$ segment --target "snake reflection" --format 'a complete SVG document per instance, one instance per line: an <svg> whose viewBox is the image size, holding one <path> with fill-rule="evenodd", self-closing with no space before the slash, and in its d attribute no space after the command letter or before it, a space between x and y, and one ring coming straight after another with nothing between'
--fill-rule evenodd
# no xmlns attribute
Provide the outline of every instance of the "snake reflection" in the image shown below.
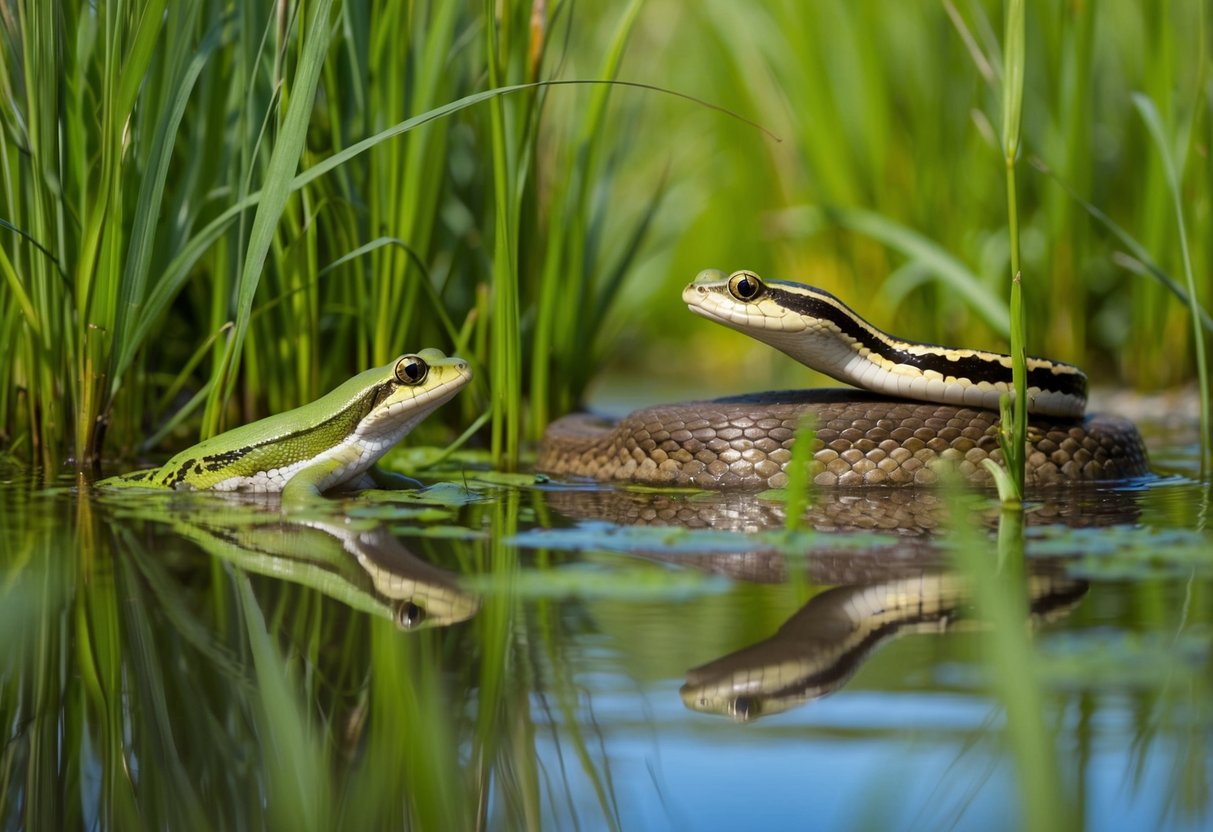
<svg viewBox="0 0 1213 832"><path fill-rule="evenodd" d="M939 572L861 585L834 587L813 597L771 637L688 671L680 694L687 708L747 721L762 715L778 713L831 693L841 687L881 644L907 633L949 631L966 618L971 596L964 580L953 572ZM1065 616L1077 606L1088 590L1088 583L1055 574L1037 573L1026 579L1032 624Z"/></svg>
<svg viewBox="0 0 1213 832"><path fill-rule="evenodd" d="M906 633L948 632L959 624L972 625L970 596L963 578L943 568L947 561L932 532L947 520L947 499L937 492L909 489L844 493L820 491L804 516L805 524L823 533L804 564L810 582L834 586L814 596L771 637L688 671L681 694L687 708L745 721L801 705L839 689L881 645ZM706 528L751 533L784 527L783 503L742 494L712 493L658 493L611 489L550 491L548 503L566 517L628 525ZM1133 522L1140 512L1131 492L1077 489L1028 510L1028 525L1103 526ZM747 551L695 555L646 552L644 557L711 571L745 582L778 583L788 579L786 554L754 541ZM1086 595L1088 583L1065 576L1056 560L1029 560L1026 583L1031 624L1040 624L1069 614ZM850 532L882 531L895 536L869 546L844 545ZM983 520L988 526L998 521L996 511Z"/></svg>

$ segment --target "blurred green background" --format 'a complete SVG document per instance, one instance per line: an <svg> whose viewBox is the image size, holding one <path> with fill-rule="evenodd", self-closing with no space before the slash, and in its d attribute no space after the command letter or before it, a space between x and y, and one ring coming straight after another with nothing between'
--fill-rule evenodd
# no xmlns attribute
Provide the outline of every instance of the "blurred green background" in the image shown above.
<svg viewBox="0 0 1213 832"><path fill-rule="evenodd" d="M818 285L841 296L877 323L907 337L1006 349L1005 306L987 308L973 298L1005 304L1009 274L1005 179L999 146L1002 4L992 3L773 2L757 3L648 4L622 76L653 80L729 108L771 130L778 142L709 111L688 112L682 103L653 97L633 136L656 128L652 140L634 139L663 153L673 184L656 236L670 245L636 271L638 290L622 293L620 305L644 296L627 318L645 323L626 340L628 359L647 354L650 339L671 333L662 354L691 361L702 375L733 374L744 356L750 383L803 383L804 373L783 357L679 314L675 290L701 267L738 268ZM1207 299L1209 197L1207 19L1199 3L1028 3L1027 62L1019 200L1024 273L1029 299L1030 351L1078 361L1102 384L1122 382L1145 390L1177 384L1193 376L1191 334L1184 308L1133 260L1124 243L1079 200L1087 201L1141 244L1161 269L1183 282L1175 217L1158 153L1131 98L1137 91L1149 97L1162 115L1175 156L1185 162L1183 196L1195 273ZM638 96L620 94L617 100L636 105Z"/></svg>
<svg viewBox="0 0 1213 832"><path fill-rule="evenodd" d="M677 292L700 268L753 269L767 276L813 283L837 294L879 325L910 339L1005 349L1009 271L1005 173L999 145L1002 4L993 2L674 2L248 2L136 0L47 4L16 0L1 4L0 293L0 442L10 455L51 465L160 453L234 424L307 401L362 368L428 345L465 355L479 369L476 387L426 428L434 442L452 437L481 416L497 464L509 468L550 419L581 404L592 380L613 375L639 399L685 389L712 393L811 383L813 376L772 351L685 313ZM1208 300L1209 210L1207 12L1199 0L1155 4L1112 0L1029 4L1019 206L1031 352L1083 364L1097 383L1156 389L1191 380L1195 368L1190 314L1159 278L1185 283L1174 197L1183 208L1199 295ZM659 87L580 85L530 87L446 113L442 106L486 89L547 79L614 79ZM1165 137L1161 148L1147 130L1143 109L1157 110ZM1177 190L1167 180L1164 152L1179 172Z"/></svg>

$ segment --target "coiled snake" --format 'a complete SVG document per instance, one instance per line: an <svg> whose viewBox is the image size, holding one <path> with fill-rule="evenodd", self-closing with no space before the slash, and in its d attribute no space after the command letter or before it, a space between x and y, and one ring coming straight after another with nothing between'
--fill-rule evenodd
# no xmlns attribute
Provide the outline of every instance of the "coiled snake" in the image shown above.
<svg viewBox="0 0 1213 832"><path fill-rule="evenodd" d="M1011 357L977 350L949 348L903 340L877 329L831 294L803 284L764 280L744 270L728 276L708 269L684 289L683 299L693 312L750 335L839 380L864 388L786 391L645 408L613 424L582 413L567 416L548 426L536 469L549 474L660 485L748 489L779 488L786 485L794 434L808 415L817 430L810 469L814 484L827 487L930 484L938 480L940 460L949 460L967 481L989 484L991 476L980 461L988 457L1000 463L998 397L1011 392ZM1146 451L1136 428L1129 420L1109 415L1085 415L1086 377L1077 367L1048 359L1028 358L1028 484L1037 486L1121 479L1149 473Z"/></svg>

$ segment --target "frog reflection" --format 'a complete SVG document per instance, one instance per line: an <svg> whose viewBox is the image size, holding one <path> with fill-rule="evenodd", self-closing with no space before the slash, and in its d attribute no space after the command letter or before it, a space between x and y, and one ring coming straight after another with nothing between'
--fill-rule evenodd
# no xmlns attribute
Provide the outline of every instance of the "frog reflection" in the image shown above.
<svg viewBox="0 0 1213 832"><path fill-rule="evenodd" d="M228 525L215 520L224 514L177 516L173 522L176 531L213 555L232 562L246 570L309 586L357 610L389 618L405 631L451 625L469 619L479 610L479 598L459 588L456 575L418 558L381 524L348 523L341 518L290 520L275 511L249 521Z"/></svg>

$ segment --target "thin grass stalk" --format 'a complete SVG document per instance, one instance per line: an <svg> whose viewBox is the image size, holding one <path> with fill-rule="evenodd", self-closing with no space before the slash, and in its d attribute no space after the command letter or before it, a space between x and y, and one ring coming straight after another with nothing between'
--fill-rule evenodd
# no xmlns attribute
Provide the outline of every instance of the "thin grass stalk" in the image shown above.
<svg viewBox="0 0 1213 832"><path fill-rule="evenodd" d="M176 253L165 267L160 280L150 292L132 336L137 346L145 343L173 300L185 287L193 269L211 249L222 242L226 235L248 209L259 206L266 193L259 189L239 198L198 230ZM548 85L567 82L539 82L531 84L514 84L470 94L392 125L335 153L294 176L289 182L289 190L294 193L387 141L436 120L442 119L487 101ZM221 315L215 332L226 324ZM216 288L212 294L216 297L222 293Z"/></svg>
<svg viewBox="0 0 1213 832"><path fill-rule="evenodd" d="M281 119L282 83L274 84L268 91L262 79L266 52L272 50L275 57L274 80L280 80L280 68L277 58L281 47L273 37L278 30L270 4L244 3L238 9L237 37L233 58L234 92L217 91L218 116L232 121L231 133L225 137L234 146L231 155L219 172L227 190L242 200L254 189L257 172L264 174L265 163L262 148L275 121ZM206 259L205 271L211 275L208 294L199 294L199 303L205 303L208 313L208 332L229 332L225 341L215 343L212 353L199 434L206 437L218 430L222 402L226 395L226 379L222 371L235 326L231 300L238 289L242 262L247 254L250 218L245 210L233 214L232 230L222 229L222 237ZM210 243L198 251L200 256L210 248ZM167 282L166 274L161 277L161 286ZM155 323L149 314L148 325Z"/></svg>
<svg viewBox="0 0 1213 832"><path fill-rule="evenodd" d="M1134 281L1130 288L1131 327L1140 337L1126 343L1124 361L1129 373L1139 379L1149 379L1155 384L1175 380L1169 366L1176 364L1173 358L1187 348L1185 328L1176 326L1172 316L1176 309L1156 287ZM1168 23L1176 4L1169 0L1156 4L1152 14L1142 14L1137 23L1143 30L1139 48L1158 58L1147 63L1132 92L1143 90L1154 103L1167 124L1175 123L1177 93L1180 85L1174 62L1168 59L1178 52L1174 27ZM1136 143L1133 147L1144 160L1140 177L1144 181L1136 202L1135 230L1148 249L1154 251L1173 251L1174 226L1171 220L1169 187L1164 159Z"/></svg>
<svg viewBox="0 0 1213 832"><path fill-rule="evenodd" d="M578 715L581 691L570 668L571 663L561 647L566 643L566 636L562 631L561 605L548 599L536 600L534 616L535 628L528 641L538 650L541 646L551 677L550 689L555 696L560 715L558 719L553 715L541 720L547 725L561 725L584 774L591 785L608 828L615 830L622 828L617 797L610 773L609 761L604 756L600 772L591 751ZM521 668L527 672L521 687L532 695L539 694L547 711L543 667L533 654ZM520 726L525 734L525 748L531 750L531 760L524 760L526 774L534 784L534 803L538 802L538 773L534 762L538 755L534 754L535 722L529 718ZM570 790L560 732L554 730L552 738L570 814L576 816L576 805ZM553 569L549 549L536 551L536 567L544 569ZM541 817L537 808L533 811L537 819ZM555 791L548 782L549 793ZM554 809L555 797L550 797Z"/></svg>
<svg viewBox="0 0 1213 832"><path fill-rule="evenodd" d="M516 170L511 149L516 147L507 131L505 102L496 97L489 102L493 171L494 250L491 333L493 348L490 360L492 377L492 402L491 449L494 465L510 471L517 465L520 437L521 401L521 340L518 293L518 218L515 210ZM508 57L509 34L505 25L510 19L510 9L505 9L498 21L496 0L486 0L484 7L487 58L490 86L499 87L503 71L502 60Z"/></svg>
<svg viewBox="0 0 1213 832"><path fill-rule="evenodd" d="M813 458L813 448L815 441L815 424L810 412L802 420L796 432L788 467L785 504L785 528L790 534L799 531L803 525L805 512L811 504L810 483L810 468Z"/></svg>
<svg viewBox="0 0 1213 832"><path fill-rule="evenodd" d="M1092 163L1094 45L1098 7L1094 4L1072 4L1053 12L1063 17L1059 27L1043 27L1046 47L1060 62L1052 119L1059 125L1059 131L1050 131L1049 156L1058 159L1065 176L1085 193L1089 193L1093 178ZM1087 361L1091 322L1090 308L1098 299L1084 280L1082 256L1093 247L1090 224L1082 222L1073 202L1054 188L1039 194L1053 247L1047 292L1036 293L1038 300L1048 296L1051 310L1045 327L1038 327L1036 339L1049 341L1052 353L1081 364Z"/></svg>
<svg viewBox="0 0 1213 832"><path fill-rule="evenodd" d="M1020 257L1018 213L1015 170L1019 150L1025 61L1024 0L1011 0L1008 4L1004 54L1003 91L1003 145L1005 166L1012 283L1010 295L1012 378L1014 394L1009 408L1005 395L1001 404L1001 424L999 437L1007 476L994 475L1003 505L1008 508L1021 508L1024 491L1027 425L1026 364L1026 326ZM993 471L999 471L993 464L986 466Z"/></svg>
<svg viewBox="0 0 1213 832"><path fill-rule="evenodd" d="M65 668L68 662L64 655L64 604L66 588L75 576L71 574L74 563L70 558L64 558L58 540L47 531L34 532L35 541L30 545L33 562L44 566L38 594L39 608L32 640L32 688L21 693L29 713L29 745L25 785L27 797L21 816L26 828L66 828L71 825L78 825L81 819L80 791L64 789L60 777L62 757L81 753L83 727L76 718L63 731L51 715L61 713L81 713L76 697L66 696ZM6 547L11 554L14 547Z"/></svg>
<svg viewBox="0 0 1213 832"><path fill-rule="evenodd" d="M148 599L154 604L161 599L149 594L146 586L141 583L132 558L122 557L115 562L116 583L125 601L120 611L123 630L124 700L138 702L140 706L129 710L132 753L144 767L154 768L158 776L140 782L137 798L140 812L163 818L195 819L206 816L205 807L176 736L185 730L176 726L170 708L170 696L166 669L174 662L159 650Z"/></svg>
<svg viewBox="0 0 1213 832"><path fill-rule="evenodd" d="M624 11L598 74L604 83L593 85L573 150L568 154L551 202L556 206L549 217L544 265L539 285L530 372L531 438L538 440L554 412L566 412L573 403L569 398L580 393L590 344L600 326L605 306L594 287L594 264L587 255L587 233L593 220L592 200L601 168L600 158L605 136L604 123L612 84L618 75L625 49L643 3L633 0ZM553 376L559 377L561 384L553 385Z"/></svg>
<svg viewBox="0 0 1213 832"><path fill-rule="evenodd" d="M197 22L198 2L174 5L169 14L174 17L185 6L184 19L171 28L181 38L170 46L169 53L181 62L175 66L152 136L147 168L141 183L130 235L130 243L121 277L114 326L113 348L109 357L107 398L103 408L106 415L112 407L114 397L120 386L123 372L130 362L137 344L129 334L147 294L146 288L152 264L154 240L164 198L173 148L192 93L205 66L220 44L223 27L214 26L191 57L188 32Z"/></svg>
<svg viewBox="0 0 1213 832"><path fill-rule="evenodd" d="M388 22L376 28L376 44L372 55L378 76L393 79L371 91L382 103L379 113L389 114L423 113L449 100L460 76L452 68L452 53L456 52L456 35L461 17L461 3L390 5L384 14L406 33L407 50L398 49ZM442 211L444 164L448 148L448 124L443 120L424 131L419 131L382 149L387 159L387 175L374 177L376 186L372 191L372 214L384 217L387 223L371 227L376 234L386 229L422 255L422 263L429 263L436 222ZM372 353L377 364L406 349L416 349L417 327L408 325L430 319L418 287L430 277L402 249L376 254L378 280L374 286L375 308L368 310L375 325L371 334Z"/></svg>
<svg viewBox="0 0 1213 832"><path fill-rule="evenodd" d="M62 47L52 3L36 3L32 8L24 3L17 6L18 26L23 47L26 140L28 183L22 195L26 213L22 227L29 237L54 250L61 264L66 250L63 238L56 231L52 196L48 188L49 182L60 180L56 162L60 157L55 118L59 104L59 86L55 81ZM68 409L62 406L65 391L69 402L75 401L76 390L70 381L60 386L59 379L65 356L71 354L72 333L62 313L66 300L63 291L65 284L35 246L22 242L20 250L24 255L18 270L28 276L35 310L44 327L42 342L31 342L26 370L29 422L34 455L48 471L55 467L61 455L59 443Z"/></svg>
<svg viewBox="0 0 1213 832"><path fill-rule="evenodd" d="M980 618L988 624L989 649L984 651L991 690L1006 710L1005 734L1012 753L1020 790L1023 828L1034 830L1062 830L1071 828L1070 810L1063 797L1056 750L1044 720L1044 697L1035 667L1034 653L1028 632L1023 512L1017 508L1002 511L998 529L997 558L989 557L989 546L981 531L966 521L975 507L967 500L954 497L950 512L954 527L953 555L969 581Z"/></svg>
<svg viewBox="0 0 1213 832"><path fill-rule="evenodd" d="M1102 210L1080 196L1071 185L1060 177L1038 158L1033 158L1032 165L1053 179L1069 197L1118 240L1125 248L1128 254L1113 255L1118 265L1134 274L1152 278L1173 295L1186 307L1195 304L1198 320L1206 332L1213 333L1213 316L1201 305L1199 297L1194 299L1186 289L1160 266L1144 245L1133 237Z"/></svg>
<svg viewBox="0 0 1213 832"><path fill-rule="evenodd" d="M85 717L86 727L94 720L98 759L103 761L99 800L99 810L104 826L127 827L137 818L136 799L125 749L126 723L124 717L127 705L124 687L123 656L118 595L114 580L113 554L97 552L96 546L86 542L79 547L82 556L92 562L80 572L88 575L88 591L77 598L75 611L77 654L77 668L85 680L87 713Z"/></svg>
<svg viewBox="0 0 1213 832"><path fill-rule="evenodd" d="M489 794L496 788L507 800L512 796L500 785L501 775L495 770L508 748L505 738L508 730L508 707L513 698L512 689L517 683L516 649L519 642L529 641L521 612L520 600L514 589L519 568L518 549L505 543L518 530L521 492L510 490L492 504L490 519L492 534L488 544L477 549L485 559L476 565L477 573L491 575L494 591L473 621L476 642L480 647L476 660L476 677L478 684L477 708L471 741L469 772L470 792L479 795L478 828L487 828Z"/></svg>
<svg viewBox="0 0 1213 832"><path fill-rule="evenodd" d="M267 741L264 751L269 791L267 801L272 817L281 828L302 829L330 829L332 799L329 791L328 762L323 747L313 735L306 710L298 700L295 684L269 633L263 614L246 576L240 576L237 581L238 596L255 668L259 699L257 710L258 721Z"/></svg>
<svg viewBox="0 0 1213 832"><path fill-rule="evenodd" d="M405 84L408 78L405 68L410 60L416 60L413 40L412 19L406 6L397 2L384 4L377 15L372 13L369 28L366 72L387 72L382 84L369 87L368 94L379 116L405 116L403 109L408 98ZM372 230L391 229L392 234L416 246L404 212L417 197L415 181L404 173L406 144L420 139L410 136L377 149L367 163L376 163L380 173L367 208ZM409 274L409 266L400 252L382 251L374 255L368 295L373 301L366 311L370 316L371 325L365 335L370 347L371 363L377 365L386 361L394 316L406 305L400 301L396 277ZM394 38L400 38L407 48L398 51L391 48ZM406 195L397 193L401 189L413 189ZM369 120L369 126L378 127L377 120Z"/></svg>
<svg viewBox="0 0 1213 832"><path fill-rule="evenodd" d="M372 795L388 809L393 805L381 795L400 789L408 798L406 818L420 829L469 829L474 804L467 795L459 761L459 708L451 706L454 693L443 683L446 678L438 646L442 643L437 632L417 633L404 640L394 625L379 620L371 624L372 699L370 720L376 735L368 744L374 755L367 761L383 771L377 794ZM412 735L413 741L401 744L392 738Z"/></svg>
<svg viewBox="0 0 1213 832"><path fill-rule="evenodd" d="M113 348L123 277L122 260L129 241L124 197L124 148L131 139L134 105L148 72L163 24L165 0L151 0L140 7L115 0L104 7L105 27L102 84L100 148L100 174L95 191L82 201L83 235L75 264L77 315L77 381L79 393L75 417L75 456L78 466L96 463L104 431L103 409L108 399L107 373Z"/></svg>

